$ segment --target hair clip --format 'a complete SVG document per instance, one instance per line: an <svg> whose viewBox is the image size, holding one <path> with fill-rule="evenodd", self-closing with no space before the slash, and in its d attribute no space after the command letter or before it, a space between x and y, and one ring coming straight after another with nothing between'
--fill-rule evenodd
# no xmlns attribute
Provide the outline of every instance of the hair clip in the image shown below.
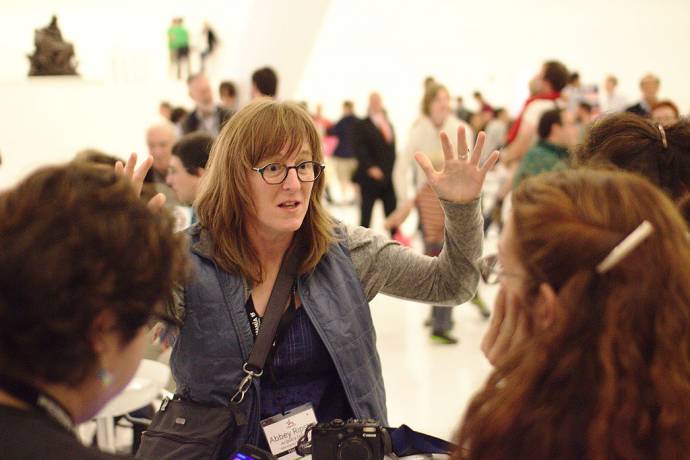
<svg viewBox="0 0 690 460"><path fill-rule="evenodd" d="M668 148L668 144L666 135L665 130L661 124L659 124L658 127L659 130L661 135L661 140L664 147L666 149Z"/></svg>
<svg viewBox="0 0 690 460"><path fill-rule="evenodd" d="M621 242L613 248L603 261L597 265L596 270L598 273L602 274L610 270L631 252L655 230L649 221L645 220Z"/></svg>

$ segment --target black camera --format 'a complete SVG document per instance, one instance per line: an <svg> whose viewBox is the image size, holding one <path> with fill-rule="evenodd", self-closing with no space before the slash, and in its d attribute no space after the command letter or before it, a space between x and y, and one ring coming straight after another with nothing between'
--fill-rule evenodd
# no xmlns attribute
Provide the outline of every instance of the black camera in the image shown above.
<svg viewBox="0 0 690 460"><path fill-rule="evenodd" d="M320 423L311 428L311 448L313 460L382 460L385 455L392 452L391 438L387 430L374 420L359 420L351 419L346 422L338 418L328 423Z"/></svg>

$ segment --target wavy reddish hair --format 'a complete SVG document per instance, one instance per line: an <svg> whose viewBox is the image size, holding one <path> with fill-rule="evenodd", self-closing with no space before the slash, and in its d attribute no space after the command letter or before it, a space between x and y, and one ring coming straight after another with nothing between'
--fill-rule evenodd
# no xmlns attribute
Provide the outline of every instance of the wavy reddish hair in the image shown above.
<svg viewBox="0 0 690 460"><path fill-rule="evenodd" d="M548 173L525 181L513 194L513 213L516 250L531 280L526 284L527 300L533 297L541 283L548 283L557 292L559 304L555 320L547 330L537 332L500 361L484 387L470 403L456 440L463 449L456 452L452 459L612 459L687 458L690 454L690 249L687 226L670 200L648 181L631 173L582 170ZM656 231L618 264L603 275L594 271L597 264L645 219L652 223Z"/></svg>

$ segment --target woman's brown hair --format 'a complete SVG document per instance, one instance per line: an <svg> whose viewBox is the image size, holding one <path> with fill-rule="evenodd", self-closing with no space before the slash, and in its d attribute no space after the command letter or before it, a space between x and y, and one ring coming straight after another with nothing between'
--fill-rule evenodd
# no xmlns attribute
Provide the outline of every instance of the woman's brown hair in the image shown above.
<svg viewBox="0 0 690 460"><path fill-rule="evenodd" d="M433 101L436 97L438 93L442 91L448 93L446 87L436 82L433 82L426 86L423 98L421 104L421 112L428 117L430 117L430 108Z"/></svg>
<svg viewBox="0 0 690 460"><path fill-rule="evenodd" d="M524 181L514 192L512 217L515 228L515 249L528 274L527 299L533 298L541 282L549 284L558 295L558 307L552 326L534 334L500 361L484 387L470 403L456 441L465 449L456 452L453 459L610 459L687 458L690 439L690 247L687 238L688 227L669 199L648 181L631 173L582 169L544 174ZM644 220L651 222L655 232L604 275L596 272L596 265ZM525 304L525 313L530 319L533 311Z"/></svg>
<svg viewBox="0 0 690 460"><path fill-rule="evenodd" d="M263 162L282 152L289 156L300 150L305 142L309 146L314 161L323 162L323 155L319 136L308 113L295 103L262 99L248 105L233 116L223 128L213 146L210 155L208 170L202 181L198 198L195 203L200 224L209 231L215 246L214 259L225 271L241 274L249 281L261 282L263 275L256 252L249 242L246 223L247 214L255 212L251 198L248 174L257 174L250 168L261 166ZM309 247L308 254L299 273L307 273L315 267L335 239L333 233L333 223L320 200L325 184L322 175L314 184L308 210L300 230Z"/></svg>
<svg viewBox="0 0 690 460"><path fill-rule="evenodd" d="M114 314L123 345L129 343L152 316L156 316L176 283L184 282L187 263L185 246L181 236L175 234L173 220L165 214L151 212L137 196L128 180L117 176L112 168L74 161L66 165L40 169L0 196L0 371L20 378L58 383L79 384L91 371L95 376L97 361L88 333L96 316L107 309Z"/></svg>
<svg viewBox="0 0 690 460"><path fill-rule="evenodd" d="M690 193L690 121L683 119L672 125L663 127L637 115L629 113L622 113L603 117L594 123L580 146L576 149L574 154L576 165L591 167L614 167L634 172L642 175L664 190L679 205Z"/></svg>

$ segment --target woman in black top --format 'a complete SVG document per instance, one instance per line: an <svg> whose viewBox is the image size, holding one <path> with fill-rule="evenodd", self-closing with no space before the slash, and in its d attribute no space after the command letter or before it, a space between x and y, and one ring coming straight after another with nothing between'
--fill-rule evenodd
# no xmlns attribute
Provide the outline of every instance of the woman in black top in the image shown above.
<svg viewBox="0 0 690 460"><path fill-rule="evenodd" d="M142 202L129 179L115 173L111 168L76 163L39 170L0 197L0 457L15 459L106 459L115 457L83 446L74 435L74 426L90 419L112 398L126 386L139 365L147 340L148 325L174 284L182 279L185 263L181 243L170 220ZM150 157L135 174L131 161L124 175L140 180L151 165Z"/></svg>

